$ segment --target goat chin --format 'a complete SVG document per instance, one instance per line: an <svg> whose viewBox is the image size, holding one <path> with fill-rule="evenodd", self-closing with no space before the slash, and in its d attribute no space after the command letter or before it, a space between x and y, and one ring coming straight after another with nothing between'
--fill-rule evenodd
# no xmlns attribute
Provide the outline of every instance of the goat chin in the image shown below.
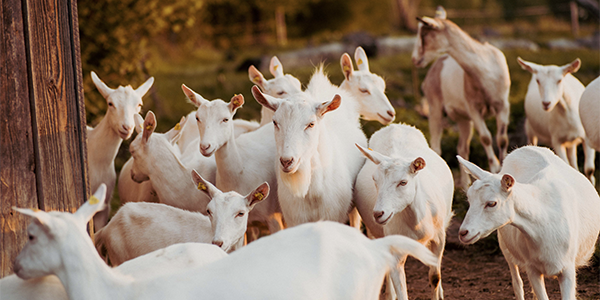
<svg viewBox="0 0 600 300"><path fill-rule="evenodd" d="M287 190L291 194L296 197L300 197L302 198L306 196L308 192L311 182L311 172L310 168L305 167L302 165L300 165L297 171L293 173L285 173L280 168L278 172L279 176L278 183Z"/></svg>

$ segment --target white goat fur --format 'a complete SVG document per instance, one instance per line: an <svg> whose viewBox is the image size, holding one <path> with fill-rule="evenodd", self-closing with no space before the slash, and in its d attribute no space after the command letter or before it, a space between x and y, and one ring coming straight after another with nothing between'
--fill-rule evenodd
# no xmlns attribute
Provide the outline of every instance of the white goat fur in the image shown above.
<svg viewBox="0 0 600 300"><path fill-rule="evenodd" d="M523 300L523 285L519 272L521 268L525 270L537 299L548 299L544 284L544 276L558 277L562 298L576 300L576 268L587 264L594 251L594 247L600 231L600 223L598 219L600 212L600 197L591 183L580 173L572 168L548 149L534 146L526 146L511 152L504 161L500 174L492 174L459 157L459 160L477 180L469 189L467 194L470 207L460 228L459 237L463 243L472 244L498 229L498 240L502 251L509 265L516 299Z"/></svg>
<svg viewBox="0 0 600 300"><path fill-rule="evenodd" d="M421 131L411 126L400 124L392 124L374 133L369 142L369 149L359 148L368 159L358 176L356 185L357 207L370 232L387 236L400 234L413 238L429 248L439 259L438 265L430 268L429 274L430 284L433 288L432 299L443 299L443 290L441 284L441 263L446 237L446 230L453 214L451 209L454 190L454 184L451 171L445 161L429 147ZM408 299L404 268L405 256L391 274L399 299Z"/></svg>
<svg viewBox="0 0 600 300"><path fill-rule="evenodd" d="M208 217L198 212L191 212L163 204L149 203L128 203L122 207L106 226L96 233L96 247L99 253L103 244L113 266L153 251L178 243L196 242L201 243L212 243L220 247L226 252L230 252L243 246L247 225L248 213L258 203L268 195L269 190L267 184L263 184L245 197L235 192L223 193L192 170L195 185L200 187L211 199L207 206Z"/></svg>
<svg viewBox="0 0 600 300"><path fill-rule="evenodd" d="M435 18L424 17L419 19L417 39L412 55L413 63L418 67L424 67L442 53L448 54L435 61L429 70L421 88L429 105L429 120L431 149L441 155L441 138L443 131L443 111L457 124L459 132L459 141L457 147L458 155L469 158L469 148L474 126L477 131L482 145L486 153L490 170L497 173L500 169L500 163L506 155L508 146L507 130L509 119L509 100L510 78L506 58L500 50L490 44L477 42L452 22L446 19L446 11L439 6ZM492 144L492 136L485 123L485 118L493 114L496 118L497 130L496 138L500 160L496 157ZM461 168L461 181L464 188L468 185L468 177Z"/></svg>
<svg viewBox="0 0 600 300"><path fill-rule="evenodd" d="M364 162L364 158L352 148L355 143L366 146L366 137L361 129L355 104L349 93L331 84L320 67L313 75L305 92L292 95L285 99L279 99L263 94L256 86L251 90L257 101L275 112L273 119L277 154L271 158L276 165L279 201L286 223L291 226L322 220L346 222L352 202L354 182Z"/></svg>
<svg viewBox="0 0 600 300"><path fill-rule="evenodd" d="M250 81L260 87L266 94L279 98L283 98L295 93L302 92L301 83L297 78L290 74L284 74L283 66L277 57L273 56L271 59L269 69L274 78L266 80L262 73L257 68L252 65L249 68L248 72ZM265 107L261 107L261 121L260 126L271 123L274 112Z"/></svg>
<svg viewBox="0 0 600 300"><path fill-rule="evenodd" d="M183 243L172 245L163 249L160 249L126 262L113 269L123 274L132 276L137 279L148 278L180 271L187 268L197 268L227 256L225 252L215 245L198 243ZM17 275L13 274L1 279L0 280L0 288L2 299L21 300L68 300L67 294L63 285L58 277L54 275L49 275L37 278L26 280L19 278Z"/></svg>
<svg viewBox="0 0 600 300"><path fill-rule="evenodd" d="M579 59L563 66L549 65L540 65L522 60L519 56L518 61L522 68L532 74L525 100L525 111L526 115L525 130L530 144L537 145L538 141L553 148L558 156L578 171L577 160L577 147L582 141L585 155L584 172L590 181L595 184L594 167L595 150L587 143L585 132L580 118L579 109L580 98L585 88L583 84L571 74L578 70L581 64ZM596 121L599 115L595 115Z"/></svg>
<svg viewBox="0 0 600 300"><path fill-rule="evenodd" d="M150 180L160 202L172 206L191 211L205 212L209 199L204 193L198 192L193 183L189 180L191 170L182 164L178 156L179 152L175 144L180 132L176 127L164 134L154 132L156 125L156 118L153 112L149 110L143 123L140 116L136 114L136 128L138 135L130 145L130 152L133 158L133 164L131 170L131 178L138 183ZM202 157L205 164L198 167L198 171L210 181L213 173L210 159ZM180 125L186 120L182 119Z"/></svg>
<svg viewBox="0 0 600 300"><path fill-rule="evenodd" d="M228 256L201 267L149 278L136 279L110 268L96 255L90 255L94 248L85 230L85 225L95 212L101 209L101 204L88 201L75 214L37 211L22 209L18 210L34 218L28 230L37 240L26 244L16 260L15 269L19 277L26 279L54 274L60 278L70 299L162 299L169 298L182 300L203 298L214 299L378 299L380 286L385 274L397 261L397 256L412 255L430 266L437 264L437 257L416 241L402 236L394 236L371 241L354 229L344 225L327 222L308 224L280 232L257 241Z"/></svg>
<svg viewBox="0 0 600 300"><path fill-rule="evenodd" d="M248 222L258 221L266 224L271 234L283 228L277 194L277 181L272 160L275 155L275 144L273 134L273 124L267 124L254 131L243 134L238 137L234 135L233 124L230 122L238 109L244 104L243 95L235 95L228 104L220 99L209 101L183 84L182 89L188 98L198 106L196 116L200 137L199 150L205 157L210 157L214 154L217 168L216 175L216 187L223 191L236 191L243 194L247 194L263 182L267 182L272 190L265 202L251 212Z"/></svg>
<svg viewBox="0 0 600 300"><path fill-rule="evenodd" d="M598 117L600 114L600 99L598 95L600 95L600 77L596 77L586 88L580 99L579 106L579 110L581 121L586 133L586 137L590 146L594 148L595 150L600 151L600 121Z"/></svg>
<svg viewBox="0 0 600 300"><path fill-rule="evenodd" d="M97 214L94 218L94 226L96 230L100 229L108 222L108 218L110 214L110 202L117 177L114 165L114 161L123 139L128 139L133 132L134 126L134 115L140 112L142 104L142 96L144 96L153 84L154 78L150 78L143 84L135 90L129 85L125 87L121 86L115 89L109 87L99 79L97 75L92 70L91 74L92 80L100 93L106 99L108 108L104 117L100 123L94 128L88 127L87 132L88 143L87 147L88 151L88 159L90 187L94 191L103 183L107 185L108 191L106 199L101 199L108 204L103 211Z"/></svg>

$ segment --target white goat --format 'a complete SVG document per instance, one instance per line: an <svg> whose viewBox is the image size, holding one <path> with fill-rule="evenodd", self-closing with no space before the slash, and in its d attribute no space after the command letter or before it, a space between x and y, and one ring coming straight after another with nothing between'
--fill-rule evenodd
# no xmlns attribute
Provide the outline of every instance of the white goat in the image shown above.
<svg viewBox="0 0 600 300"><path fill-rule="evenodd" d="M454 184L451 170L443 159L429 147L421 131L411 126L400 124L394 124L383 128L372 135L368 150L357 145L360 150L371 162L366 162L357 179L357 203L361 203L363 219L375 222L383 226L384 236L399 234L413 238L429 248L439 258L438 265L430 268L429 275L430 284L433 288L432 299L443 299L443 291L441 283L441 263L446 237L446 230L453 214L451 209L454 189ZM400 299L408 299L404 266L406 257L400 259L398 266L392 270L391 274L395 289Z"/></svg>
<svg viewBox="0 0 600 300"><path fill-rule="evenodd" d="M256 85L252 89L252 93L258 102L275 112L273 119L275 140L277 147L277 155L273 156L277 162L277 179L279 200L286 223L291 226L322 220L329 220L346 223L352 202L354 182L364 162L364 158L351 147L355 143L366 145L366 138L360 127L357 111L355 107L356 103L347 92L331 84L321 68L315 72L305 92L291 95L285 99L279 99L262 93Z"/></svg>
<svg viewBox="0 0 600 300"><path fill-rule="evenodd" d="M132 276L137 279L150 278L163 274L181 271L185 269L197 268L227 256L225 252L215 245L199 243L183 243L172 245L163 249L160 249L124 263L114 269L123 274ZM68 300L67 294L63 285L58 277L54 275L49 275L37 278L26 280L19 278L17 275L13 274L1 279L0 280L0 288L2 299L21 300Z"/></svg>
<svg viewBox="0 0 600 300"><path fill-rule="evenodd" d="M141 116L136 115L136 128L138 135L130 145L130 152L133 158L133 164L131 170L131 177L134 181L139 183L150 180L160 202L165 204L192 211L205 212L209 199L204 193L198 193L195 186L189 180L191 170L182 164L177 154L178 150L174 144L179 136L178 125L165 134L154 133L156 126L156 118L153 112L149 110L143 123ZM213 173L212 160L202 157L205 164L198 168L199 172L210 181L209 176ZM182 119L181 125L186 119Z"/></svg>
<svg viewBox="0 0 600 300"><path fill-rule="evenodd" d="M209 157L214 153L217 168L216 177L216 187L223 191L236 191L240 193L250 193L259 183L268 182L272 192L263 204L253 210L249 217L248 222L259 221L265 223L271 233L283 229L281 217L281 210L279 206L277 194L277 181L272 160L275 155L275 144L273 134L273 125L267 124L254 131L235 137L232 123L230 121L244 102L243 95L235 95L228 104L220 99L209 101L183 84L182 89L188 98L198 106L196 118L201 138L199 149L204 156Z"/></svg>
<svg viewBox="0 0 600 300"><path fill-rule="evenodd" d="M580 68L581 62L578 58L572 62L563 66L549 65L540 65L522 60L519 56L518 61L522 68L532 74L525 100L525 111L526 115L525 130L530 144L537 145L539 141L544 144L552 146L557 155L574 168L578 170L577 161L577 147L582 141L585 155L584 172L590 181L595 184L594 167L595 150L586 142L585 133L579 114L579 102L585 88L583 84L572 75Z"/></svg>
<svg viewBox="0 0 600 300"><path fill-rule="evenodd" d="M195 185L211 199L207 206L206 216L199 212L191 212L163 204L149 203L129 203L123 206L105 227L98 232L95 237L95 243L99 253L103 244L112 264L117 265L139 256L173 244L190 242L211 243L220 247L226 252L230 252L243 246L247 226L248 214L254 206L269 195L269 185L264 183L245 197L235 192L223 193L193 170L192 177Z"/></svg>
<svg viewBox="0 0 600 300"><path fill-rule="evenodd" d="M519 271L520 267L525 270L537 299L548 299L544 284L544 276L558 277L562 298L576 300L576 268L587 264L594 251L594 247L600 231L600 198L597 191L583 175L572 168L548 149L534 146L526 146L513 151L504 160L503 167L499 174L492 174L459 157L459 161L477 179L469 189L467 194L470 207L460 228L459 237L462 243L471 244L487 236L497 229L500 247L509 265L516 299L523 300L523 285Z"/></svg>
<svg viewBox="0 0 600 300"><path fill-rule="evenodd" d="M455 24L447 19L445 10L439 5L435 18L424 17L419 19L417 39L412 55L413 64L418 67L424 67L442 53L448 54L440 58L431 66L421 87L429 105L429 120L431 149L441 155L441 138L443 131L443 110L457 124L459 132L457 151L460 156L468 158L470 143L474 126L478 133L487 156L490 170L497 173L500 169L500 163L506 155L508 146L507 128L509 120L509 100L510 79L506 58L500 50L487 43L480 43L472 38ZM495 115L497 127L496 143L499 149L499 161L496 156L492 144L492 136L485 123L485 118L490 115ZM468 177L461 168L461 181L464 188L468 186Z"/></svg>
<svg viewBox="0 0 600 300"><path fill-rule="evenodd" d="M251 65L248 70L249 78L251 82L259 86L266 94L279 98L283 98L295 93L302 92L301 83L297 78L290 74L284 74L283 67L277 56L272 56L269 69L274 78L267 81L263 75L255 66ZM267 108L263 107L261 109L261 121L260 126L271 123L274 112Z"/></svg>
<svg viewBox="0 0 600 300"><path fill-rule="evenodd" d="M579 106L579 110L581 121L586 133L586 137L590 146L594 148L595 150L600 151L600 122L598 116L600 116L600 99L598 95L600 95L600 77L596 77L586 88L580 99Z"/></svg>
<svg viewBox="0 0 600 300"><path fill-rule="evenodd" d="M115 89L109 87L99 79L97 75L92 71L91 74L92 80L100 93L106 99L108 107L105 116L99 124L94 128L88 127L87 132L88 142L87 146L88 152L88 160L90 179L90 189L95 190L103 183L107 185L108 191L106 199L103 199L107 205L103 211L95 215L94 220L94 226L96 230L100 229L107 223L110 212L110 202L117 177L114 165L114 160L116 156L123 139L128 139L133 132L134 126L134 115L138 114L142 106L142 98L150 88L155 80L152 76L143 84L135 90L129 85L125 87L121 86Z"/></svg>
<svg viewBox="0 0 600 300"><path fill-rule="evenodd" d="M359 71L354 70L351 58L347 53L343 54L340 60L341 67L345 77L345 79L340 86L340 88L347 91L352 94L357 102L357 109L364 120L375 120L385 125L391 123L395 118L395 111L389 100L385 94L385 81L379 76L370 72L369 68L368 59L364 50L362 47L357 47L354 56Z"/></svg>
<svg viewBox="0 0 600 300"><path fill-rule="evenodd" d="M100 210L102 205L92 198L75 213L33 211L28 209L17 209L35 220L29 226L30 241L25 245L15 262L15 271L19 277L26 279L53 274L57 275L65 287L70 299L162 299L169 298L182 300L203 298L210 299L378 299L379 291L384 276L397 261L399 256L409 255L414 256L430 267L437 264L437 258L422 245L412 239L400 236L393 236L371 241L354 229L344 225L327 222L308 224L280 232L257 241L228 256L201 267L149 278L135 278L110 268L96 255L89 255L95 250L85 230L85 225L96 211Z"/></svg>

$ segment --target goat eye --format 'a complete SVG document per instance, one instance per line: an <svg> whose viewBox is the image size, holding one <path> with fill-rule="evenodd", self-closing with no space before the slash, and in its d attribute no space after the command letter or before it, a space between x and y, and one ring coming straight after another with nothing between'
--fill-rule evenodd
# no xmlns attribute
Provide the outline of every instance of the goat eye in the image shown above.
<svg viewBox="0 0 600 300"><path fill-rule="evenodd" d="M30 241L32 241L36 238L32 235L28 235L29 242Z"/></svg>
<svg viewBox="0 0 600 300"><path fill-rule="evenodd" d="M315 124L316 123L312 122L308 124L306 128L306 129L311 128L313 128Z"/></svg>
<svg viewBox="0 0 600 300"><path fill-rule="evenodd" d="M563 79L559 79L557 82L557 84L560 84L562 80Z"/></svg>
<svg viewBox="0 0 600 300"><path fill-rule="evenodd" d="M274 120L273 119L273 123L276 128L278 128L278 123Z"/></svg>
<svg viewBox="0 0 600 300"><path fill-rule="evenodd" d="M206 211L207 215L211 216L212 214L210 210L209 209Z"/></svg>
<svg viewBox="0 0 600 300"><path fill-rule="evenodd" d="M224 118L223 121L225 123L229 121L229 119L228 118Z"/></svg>
<svg viewBox="0 0 600 300"><path fill-rule="evenodd" d="M407 181L405 180L401 180L398 184L398 186L405 186L407 183Z"/></svg>
<svg viewBox="0 0 600 300"><path fill-rule="evenodd" d="M244 216L244 212L239 212L237 215L237 217L243 217Z"/></svg>
<svg viewBox="0 0 600 300"><path fill-rule="evenodd" d="M196 118L196 121L199 122L200 122L200 120L197 116Z"/></svg>
<svg viewBox="0 0 600 300"><path fill-rule="evenodd" d="M491 208L496 206L497 204L497 202L487 202L485 206L485 208L489 208L487 207Z"/></svg>
<svg viewBox="0 0 600 300"><path fill-rule="evenodd" d="M112 102L108 102L108 106L110 107L114 107L114 104Z"/></svg>
<svg viewBox="0 0 600 300"><path fill-rule="evenodd" d="M537 84L539 85L540 84L540 80L538 79L536 79Z"/></svg>
<svg viewBox="0 0 600 300"><path fill-rule="evenodd" d="M282 92L279 92L276 94L280 96L286 94L286 92L284 91L280 91Z"/></svg>
<svg viewBox="0 0 600 300"><path fill-rule="evenodd" d="M365 89L359 89L360 92L366 94L370 94L369 90Z"/></svg>

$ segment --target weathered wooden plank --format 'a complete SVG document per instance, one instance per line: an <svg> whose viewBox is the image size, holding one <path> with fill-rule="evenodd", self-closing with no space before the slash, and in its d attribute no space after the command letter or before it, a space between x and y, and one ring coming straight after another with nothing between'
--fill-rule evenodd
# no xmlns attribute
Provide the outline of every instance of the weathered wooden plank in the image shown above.
<svg viewBox="0 0 600 300"><path fill-rule="evenodd" d="M0 278L12 273L12 263L27 239L26 227L30 219L12 211L11 206L38 208L36 187L35 166L35 154L32 137L32 133L27 71L27 61L26 57L22 8L20 0L3 0L0 5L0 15L3 19L0 23L0 147L0 250Z"/></svg>
<svg viewBox="0 0 600 300"><path fill-rule="evenodd" d="M80 62L76 62L79 58L78 49L74 49L72 8L77 6L75 1L45 0L28 0L26 17L28 46L31 87L33 105L34 145L38 150L37 173L38 200L42 210L68 210L73 211L80 206L86 197L86 153L82 145L85 141L85 120L81 110L83 106L81 76L76 69Z"/></svg>

